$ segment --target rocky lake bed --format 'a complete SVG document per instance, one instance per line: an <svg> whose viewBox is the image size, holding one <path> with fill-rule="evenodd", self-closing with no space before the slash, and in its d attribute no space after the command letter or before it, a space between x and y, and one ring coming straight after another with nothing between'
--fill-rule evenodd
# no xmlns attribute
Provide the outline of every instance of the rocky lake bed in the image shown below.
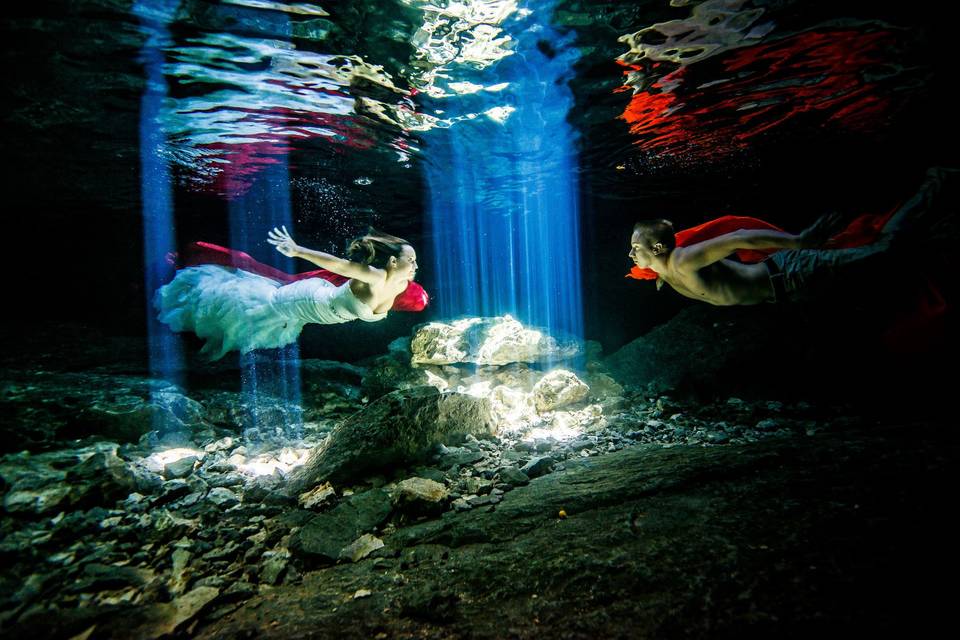
<svg viewBox="0 0 960 640"><path fill-rule="evenodd" d="M113 363L66 371L49 361L8 362L3 382L6 451L0 459L2 587L0 630L9 637L110 638L206 637L441 638L806 636L828 630L891 632L939 620L946 594L927 584L928 574L957 566L943 514L954 485L958 440L946 423L922 414L869 415L852 405L730 396L696 400L630 378L588 344L581 347L576 367L542 363L530 344L556 348L505 320L481 328L485 334L509 334L510 362L490 350L452 364L437 355L437 344L464 347L464 340L442 329L396 341L388 354L357 364L305 359L299 362L301 403L231 388L237 367L211 364L186 389Z"/></svg>

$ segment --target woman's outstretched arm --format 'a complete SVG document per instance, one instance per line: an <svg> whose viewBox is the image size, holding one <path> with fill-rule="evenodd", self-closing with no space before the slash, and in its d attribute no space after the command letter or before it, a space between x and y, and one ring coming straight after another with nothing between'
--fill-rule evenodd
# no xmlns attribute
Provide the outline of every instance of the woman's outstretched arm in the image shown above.
<svg viewBox="0 0 960 640"><path fill-rule="evenodd" d="M284 226L269 231L267 242L275 246L278 251L288 257L305 259L320 267L348 278L355 279L372 285L385 279L386 274L383 270L342 258L320 251L307 249L296 244Z"/></svg>

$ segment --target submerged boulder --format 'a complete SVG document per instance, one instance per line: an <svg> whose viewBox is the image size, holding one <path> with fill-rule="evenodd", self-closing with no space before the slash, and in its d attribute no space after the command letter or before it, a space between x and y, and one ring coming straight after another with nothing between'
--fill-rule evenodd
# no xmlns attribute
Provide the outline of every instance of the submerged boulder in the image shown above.
<svg viewBox="0 0 960 640"><path fill-rule="evenodd" d="M449 323L431 322L418 328L411 341L412 363L417 364L435 364L439 365L466 362L485 365L502 365L519 362L536 362L549 359L574 357L580 353L580 345L573 341L562 342L536 329L527 328L509 315L487 318L480 317L466 318Z"/></svg>
<svg viewBox="0 0 960 640"><path fill-rule="evenodd" d="M531 393L527 393L513 389L505 385L500 385L493 388L489 396L492 408L492 414L498 425L515 426L535 423L539 418L536 411Z"/></svg>
<svg viewBox="0 0 960 640"><path fill-rule="evenodd" d="M653 393L676 392L686 395L729 393L743 389L767 389L787 382L787 375L803 360L810 345L798 320L777 307L721 308L700 305L686 308L670 321L622 347L603 361L604 368L619 384L643 387ZM790 362L792 366L779 368L776 375L771 375L771 354L776 354L778 362Z"/></svg>
<svg viewBox="0 0 960 640"><path fill-rule="evenodd" d="M390 353L376 358L369 362L366 372L362 379L362 391L369 399L376 399L393 391L413 388L430 384L429 378L424 370L412 367L410 363L410 355L393 351Z"/></svg>
<svg viewBox="0 0 960 640"><path fill-rule="evenodd" d="M562 369L557 369L544 376L535 386L533 390L533 397L537 411L541 413L581 401L589 395L591 389L573 373Z"/></svg>
<svg viewBox="0 0 960 640"><path fill-rule="evenodd" d="M297 556L314 562L329 563L345 557L352 559L364 555L360 547L365 547L364 543L353 546L359 537L370 533L383 525L391 514L393 508L389 494L381 489L375 489L353 496L330 511L314 516L290 538L290 550Z"/></svg>
<svg viewBox="0 0 960 640"><path fill-rule="evenodd" d="M291 475L288 491L296 496L321 482L348 483L380 470L408 464L424 459L434 444L458 440L467 434L480 435L491 434L494 430L489 400L459 393L442 393L431 387L419 387L414 389L395 391L375 401L337 426L325 443L312 452L306 463Z"/></svg>

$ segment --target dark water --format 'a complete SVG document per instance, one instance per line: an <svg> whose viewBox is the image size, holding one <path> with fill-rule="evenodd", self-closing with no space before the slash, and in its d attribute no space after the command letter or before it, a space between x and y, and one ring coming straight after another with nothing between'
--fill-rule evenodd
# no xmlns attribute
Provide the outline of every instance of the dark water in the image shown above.
<svg viewBox="0 0 960 640"><path fill-rule="evenodd" d="M497 125L485 112L525 100L522 89L492 83L532 25L517 3L347 3L69 2L15 10L5 18L5 145L13 166L5 172L16 237L42 231L43 256L24 257L42 279L56 279L65 262L85 285L67 290L56 303L27 285L16 290L41 317L66 316L123 331L143 331L146 312L141 270L143 170L141 147L144 108L163 142L153 160L169 174L174 245L200 238L230 243L230 208L246 198L250 230L269 223L266 202L289 187L289 210L306 245L332 251L371 222L431 248L424 216L427 206L425 176L434 161L429 140L445 130L480 139L471 152L490 158L504 150L483 147L483 127ZM956 121L950 115L947 39L949 21L935 12L863 2L560 3L553 10L552 37L538 41L539 54L569 60L569 74L556 80L569 86L573 101L567 119L575 138L575 171L586 334L612 349L673 314L680 301L665 295L648 305L649 290L623 284L625 233L635 217L669 216L682 226L727 213L756 215L796 230L828 208L851 213L884 210L916 188L925 167L953 162ZM555 169L547 165L516 172L503 162L476 196L487 207ZM161 88L152 107L145 106L151 83ZM426 268L420 275L429 288L437 274Z"/></svg>
<svg viewBox="0 0 960 640"><path fill-rule="evenodd" d="M797 233L827 211L853 216L889 212L916 194L930 167L960 167L954 94L955 20L938 4L784 0L371 0L323 3L276 0L52 0L6 7L2 21L6 300L0 358L0 561L0 633L34 637L188 637L391 637L778 637L840 629L914 632L945 617L944 595L928 568L953 569L945 507L957 461L952 379L941 371L955 362L956 184L922 199L923 229L906 235L896 261L859 264L850 282L812 304L714 308L626 276L630 232L636 219L667 217L682 229L722 215L755 216ZM287 225L304 246L343 255L347 241L371 225L409 240L419 253L418 280L434 298L423 313L392 313L384 321L306 326L297 345L212 363L198 358L199 340L175 337L157 322L149 300L174 271L167 256L198 240L231 246L287 272L312 268L280 256L264 239L275 225ZM555 362L478 367L468 360L412 367L409 350L392 342L425 321L505 313L589 344L567 363L590 384L563 379L566 406L534 392ZM313 446L333 442L336 491L309 505L298 503L288 483ZM414 476L434 479L451 492L424 513L405 512L380 489ZM388 547L361 563L342 562L359 533L381 535ZM436 448L454 416L472 429L462 447ZM425 393L437 381L460 394Z"/></svg>

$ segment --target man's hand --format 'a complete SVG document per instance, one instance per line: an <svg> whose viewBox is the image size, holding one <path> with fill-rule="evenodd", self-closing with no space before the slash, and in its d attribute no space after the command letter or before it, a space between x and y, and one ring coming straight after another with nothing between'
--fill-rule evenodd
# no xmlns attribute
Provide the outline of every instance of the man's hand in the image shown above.
<svg viewBox="0 0 960 640"><path fill-rule="evenodd" d="M273 245L282 254L288 257L296 257L301 248L294 241L284 226L279 227L268 232L268 237L267 242Z"/></svg>
<svg viewBox="0 0 960 640"><path fill-rule="evenodd" d="M822 247L832 236L840 232L843 228L844 218L839 212L832 212L819 217L813 224L799 234L799 243L801 249L814 248Z"/></svg>

